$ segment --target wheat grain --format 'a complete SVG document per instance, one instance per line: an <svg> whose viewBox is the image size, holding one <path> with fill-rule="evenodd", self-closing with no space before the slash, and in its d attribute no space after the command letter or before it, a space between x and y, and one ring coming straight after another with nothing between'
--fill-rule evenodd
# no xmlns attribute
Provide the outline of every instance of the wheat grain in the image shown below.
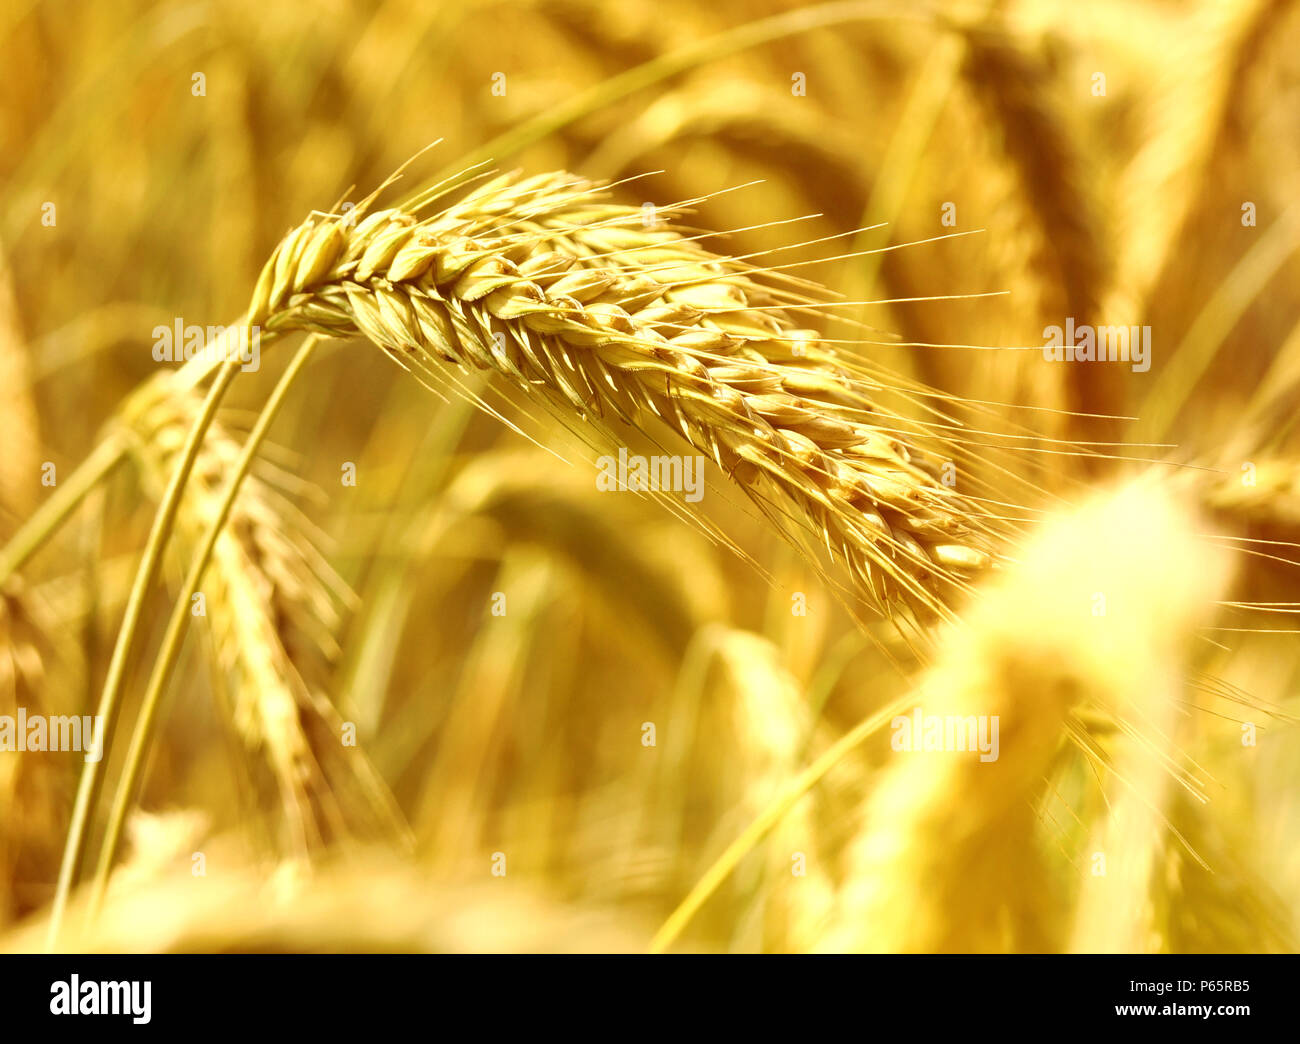
<svg viewBox="0 0 1300 1044"><path fill-rule="evenodd" d="M772 519L797 538L812 537L847 564L876 610L889 616L908 608L942 612L967 575L990 564L986 514L938 479L939 462L899 435L917 425L882 405L887 386L852 378L815 332L797 325L798 308L810 302L739 261L716 255L675 227L646 228L644 210L610 203L596 185L565 173L523 179L505 175L437 214L421 218L416 210L376 210L355 223L317 214L288 234L262 272L249 311L249 322L275 334L299 328L342 336L360 332L413 372L431 379L435 361L499 372L529 390L543 389L567 409L567 419L592 424L611 414L642 428L664 423L723 469Z"/></svg>

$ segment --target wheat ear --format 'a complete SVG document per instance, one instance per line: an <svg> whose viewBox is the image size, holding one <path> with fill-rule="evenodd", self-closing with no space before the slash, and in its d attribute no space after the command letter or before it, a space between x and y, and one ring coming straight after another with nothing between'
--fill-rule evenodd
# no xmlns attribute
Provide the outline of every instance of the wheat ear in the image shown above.
<svg viewBox="0 0 1300 1044"><path fill-rule="evenodd" d="M1159 820L1168 777L1177 774L1177 753L1158 725L1176 712L1183 679L1177 666L1190 660L1194 630L1209 614L1228 573L1224 555L1198 536L1185 505L1164 485L1138 482L1049 524L1021 551L1019 561L945 637L936 662L912 695L925 720L983 725L997 742L978 749L969 741L946 747L906 731L912 714L896 718L889 765L866 799L864 828L852 845L837 923L822 941L822 949L891 952L992 952L1057 950L1066 939L1037 813L1065 741L1072 739L1103 772L1113 768L1082 716L1102 717L1140 753L1141 774L1120 759L1128 789L1151 819ZM1094 920L1115 923L1117 909L1087 904Z"/></svg>
<svg viewBox="0 0 1300 1044"><path fill-rule="evenodd" d="M907 608L942 612L966 577L990 564L985 513L939 480L939 461L902 435L919 425L882 405L889 386L852 376L819 335L796 322L810 287L713 252L658 215L608 201L600 186L561 172L522 179L508 174L478 189L456 204L421 218L420 209L375 211L359 219L316 214L286 236L261 274L249 311L249 322L276 334L299 328L340 336L362 333L416 375L435 380L437 362L499 372L530 391L545 390L570 423L592 425L611 415L654 432L662 422L722 468L777 524L806 543L809 536L847 564L870 605L890 617Z"/></svg>
<svg viewBox="0 0 1300 1044"><path fill-rule="evenodd" d="M0 927L38 907L45 883L58 858L56 815L49 810L58 806L63 780L59 763L39 755L8 753L0 757L0 887ZM50 632L38 615L32 595L17 576L0 585L0 714L13 717L21 707L32 717L52 711L47 698L51 695L45 668Z"/></svg>
<svg viewBox="0 0 1300 1044"><path fill-rule="evenodd" d="M201 588L221 675L229 680L228 712L244 744L268 763L285 807L296 846L302 852L322 836L344 831L337 798L358 791L368 799L378 793L377 777L367 765L342 757L340 714L320 693L325 669L337 653L335 637L349 593L317 549L295 506L271 481L255 472L246 477L213 550ZM199 397L165 373L135 394L123 415L128 443L146 488L156 495L174 468ZM191 561L206 532L221 521L224 480L240 465L241 445L220 422L211 424L180 505L177 526L182 561Z"/></svg>

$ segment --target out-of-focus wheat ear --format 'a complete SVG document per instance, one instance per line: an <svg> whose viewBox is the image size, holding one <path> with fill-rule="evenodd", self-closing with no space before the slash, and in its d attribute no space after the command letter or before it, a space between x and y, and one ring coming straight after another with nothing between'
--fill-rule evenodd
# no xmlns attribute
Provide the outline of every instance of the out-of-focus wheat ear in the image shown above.
<svg viewBox="0 0 1300 1044"><path fill-rule="evenodd" d="M1129 718L1141 724L1132 734L1122 734L1107 753L1111 776L1106 782L1106 811L1093 830L1081 857L1083 882L1067 949L1083 953L1131 953L1158 952L1161 948L1153 897L1162 871L1166 849L1164 843L1175 783L1162 759L1177 757L1169 739L1175 731L1181 678L1174 674L1146 675L1155 686L1147 692L1129 690ZM1159 745L1155 753L1150 749L1153 742Z"/></svg>
<svg viewBox="0 0 1300 1044"><path fill-rule="evenodd" d="M11 520L26 518L34 507L40 466L40 437L37 411L33 400L29 360L11 280L11 274L2 244L0 244L0 428L4 433L4 447L0 455L0 536L8 538Z"/></svg>
<svg viewBox="0 0 1300 1044"><path fill-rule="evenodd" d="M217 659L214 675L232 726L251 751L268 767L286 812L291 842L302 854L333 836L397 826L386 790L360 750L343 748L343 721L323 695L324 673L338 649L335 640L347 599L346 589L315 546L299 513L288 497L255 471L247 477L216 545L202 587L207 623ZM196 394L179 386L168 374L154 380L151 393L137 392L124 416L132 451L147 489L156 493L169 474L196 406ZM212 424L181 503L177 528L180 565L186 564L219 511L225 476L235 468L241 446L220 423Z"/></svg>
<svg viewBox="0 0 1300 1044"><path fill-rule="evenodd" d="M527 665L544 631L536 625L555 595L556 571L550 558L527 546L507 555L502 561L495 586L510 593L510 612L489 626L480 629L465 652L464 668L440 720L437 750L427 771L411 822L434 866L451 869L464 861L464 852L474 850L483 840L489 821L489 791L501 781L493 778L501 769L485 770L485 753L493 751L515 710L528 694Z"/></svg>
<svg viewBox="0 0 1300 1044"><path fill-rule="evenodd" d="M1293 7L1287 0L1247 0L1243 2L1215 2L1199 5L1191 16L1171 18L1162 47L1164 52L1150 100L1140 108L1139 152L1125 168L1117 187L1118 211L1112 227L1118 236L1117 269L1103 313L1135 323L1147 310L1148 300L1170 259L1203 183L1209 162L1233 126L1247 79L1257 71L1259 57ZM1131 20L1126 12L1115 32L1131 32Z"/></svg>
<svg viewBox="0 0 1300 1044"><path fill-rule="evenodd" d="M863 194L861 138L821 112L811 112L788 92L760 90L755 84L722 79L685 85L654 100L637 117L604 138L584 163L584 168L615 179L646 169L646 158L667 147L707 140L711 147L726 149L739 158L758 163L778 158L792 170L817 181L809 186L808 198L826 197L828 208L839 208L845 221L856 221L858 213L851 204Z"/></svg>
<svg viewBox="0 0 1300 1044"><path fill-rule="evenodd" d="M453 527L475 517L497 526L509 544L535 543L580 574L583 582L620 618L635 618L639 635L654 640L668 663L680 663L697 629L720 616L724 581L716 574L696 571L687 579L664 562L666 556L647 546L639 531L621 524L624 518L590 499L591 482L551 458L539 462L535 453L505 451L480 454L468 462L446 489L437 506L436 518L421 546L428 553Z"/></svg>
<svg viewBox="0 0 1300 1044"><path fill-rule="evenodd" d="M1133 742L1134 802L1158 822L1169 771L1151 744L1169 743L1156 730L1174 712L1195 627L1210 610L1227 575L1222 553L1195 535L1193 515L1162 486L1141 482L1104 497L1046 526L1021 552L1018 564L984 590L963 621L945 634L936 664L917 685L913 715L895 718L888 763L866 802L860 836L852 843L835 927L822 942L822 949L895 952L1058 950L1068 943L1063 901L1045 857L1038 813L1051 764L1078 725L1075 716L1085 706L1142 731ZM1119 871L1098 884L1111 889L1108 902L1089 906L1096 921L1116 925L1120 901L1146 902L1144 889L1118 894ZM969 745L969 723L985 728L981 750L925 749L927 728L941 747L958 745L947 733L948 720L962 724L961 741Z"/></svg>
<svg viewBox="0 0 1300 1044"><path fill-rule="evenodd" d="M963 69L967 82L994 124L1004 152L1015 172L1021 200L1032 216L1034 249L1025 267L1037 275L1041 316L1056 324L1072 316L1077 324L1092 323L1107 286L1109 260L1104 256L1097 206L1089 187L1096 177L1073 112L1056 98L1050 62L1010 34L991 24L965 30L967 48ZM1122 388L1114 367L1073 367L1064 388L1067 408L1075 413L1113 415L1122 412ZM1096 427L1102 421L1090 418L1090 438L1114 438L1118 432Z"/></svg>
<svg viewBox="0 0 1300 1044"><path fill-rule="evenodd" d="M226 837L205 839L205 850L221 845L223 872L196 879L188 871L189 850L177 851L171 862L128 866L97 919L81 917L83 903L75 904L65 940L70 953L527 953L637 953L648 929L643 919L602 906L561 900L543 888L509 880L466 884L462 878L432 878L426 867L381 851L362 849L355 857L330 861L311 874L294 874L292 864L284 864L271 876L264 864L247 862L245 849ZM0 937L0 953L28 954L39 950L47 925L36 920ZM175 849L186 836L203 836L182 823L162 828L177 836L161 840Z"/></svg>
<svg viewBox="0 0 1300 1044"><path fill-rule="evenodd" d="M801 325L810 284L765 277L762 270L711 251L673 224L673 210L660 211L649 224L643 208L609 203L604 187L563 172L523 179L507 174L429 217L399 210L375 211L354 222L316 215L287 235L261 274L249 308L250 322L274 333L306 329L333 335L363 334L423 382L440 387L464 368L493 371L535 395L559 421L588 433L605 432L604 418L617 418L711 459L778 528L812 555L826 554L847 566L862 602L885 617L942 616L992 562L998 524L984 507L939 480L942 460L907 433L935 431L889 408L886 399L901 389L852 376L818 334Z"/></svg>
<svg viewBox="0 0 1300 1044"><path fill-rule="evenodd" d="M57 871L62 834L62 787L68 780L60 775L64 764L46 754L10 750L0 753L0 885L0 926L17 919L42 905L48 898L49 882ZM38 620L30 595L19 578L11 577L0 589L0 714L14 720L22 707L31 716L47 714L45 658L50 650L45 629Z"/></svg>
<svg viewBox="0 0 1300 1044"><path fill-rule="evenodd" d="M1169 738L1179 731L1172 701L1149 701L1128 719L1140 728L1127 731L1107 758L1113 769L1106 786L1105 807L1081 856L1083 884L1068 948L1078 953L1295 952L1296 936L1289 909L1261 868L1254 864L1261 840L1251 836L1255 818L1248 813L1255 798L1237 729L1229 723L1227 743L1236 745L1235 763L1211 770L1198 765L1199 780L1216 784L1207 799L1195 785L1179 787L1164 765L1173 754Z"/></svg>

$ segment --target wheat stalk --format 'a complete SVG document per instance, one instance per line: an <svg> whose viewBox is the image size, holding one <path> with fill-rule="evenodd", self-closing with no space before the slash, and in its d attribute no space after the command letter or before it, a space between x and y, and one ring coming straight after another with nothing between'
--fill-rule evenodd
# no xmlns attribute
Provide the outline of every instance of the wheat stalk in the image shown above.
<svg viewBox="0 0 1300 1044"><path fill-rule="evenodd" d="M888 385L854 377L818 335L798 323L809 287L712 252L678 227L648 227L643 209L611 203L597 184L557 172L522 180L508 174L476 190L458 204L421 218L421 206L372 212L359 220L316 214L286 236L260 275L248 321L275 335L300 328L343 337L360 332L425 381L440 380L435 362L498 372L526 389L549 392L571 424L597 425L609 414L652 432L663 423L721 467L785 531L806 543L809 536L847 564L873 608L892 617L905 608L942 612L966 577L989 566L992 522L982 510L939 480L939 460L903 436L921 426L882 404Z"/></svg>

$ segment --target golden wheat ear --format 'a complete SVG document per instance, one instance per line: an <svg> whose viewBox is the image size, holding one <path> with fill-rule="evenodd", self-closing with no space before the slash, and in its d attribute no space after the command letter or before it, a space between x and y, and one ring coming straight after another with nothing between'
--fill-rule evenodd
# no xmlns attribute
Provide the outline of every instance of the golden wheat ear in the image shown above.
<svg viewBox="0 0 1300 1044"><path fill-rule="evenodd" d="M357 748L343 749L343 718L322 694L350 593L313 543L308 527L289 498L264 476L249 474L216 545L199 597L216 656L218 692L226 694L221 704L240 739L268 766L289 819L290 835L300 852L333 835L370 832L380 823L396 828L392 804L377 774ZM130 447L147 490L158 496L171 473L197 406L196 393L183 391L167 373L138 391L123 417ZM234 468L242 446L221 423L212 424L182 500L177 525L181 561L189 560L219 512L224 477Z"/></svg>
<svg viewBox="0 0 1300 1044"><path fill-rule="evenodd" d="M939 479L939 463L904 437L909 422L883 405L884 386L849 375L820 336L796 321L812 299L736 259L716 254L670 222L676 214L611 203L600 185L556 172L525 179L507 174L428 217L404 210L378 210L359 219L316 215L288 234L262 272L249 310L249 322L275 334L300 328L341 336L360 333L430 384L448 379L438 365L494 371L531 392L544 392L566 423L592 426L609 415L656 434L663 425L722 469L784 532L845 562L871 606L886 617L909 609L942 614L971 576L989 567L991 518Z"/></svg>

